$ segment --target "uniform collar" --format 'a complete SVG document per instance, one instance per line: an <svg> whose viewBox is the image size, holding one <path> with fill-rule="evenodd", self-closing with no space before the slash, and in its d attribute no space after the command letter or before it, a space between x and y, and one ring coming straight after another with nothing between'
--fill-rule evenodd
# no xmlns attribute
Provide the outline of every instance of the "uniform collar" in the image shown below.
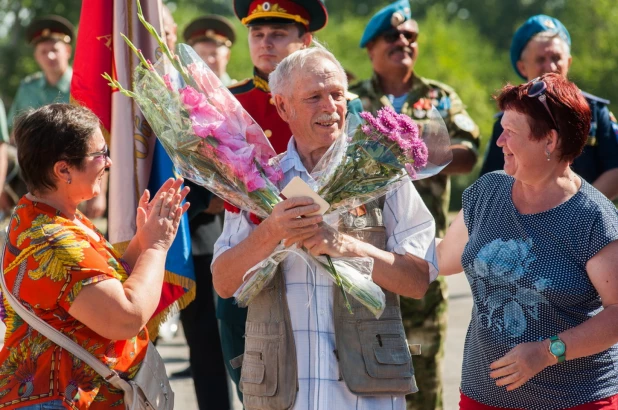
<svg viewBox="0 0 618 410"><path fill-rule="evenodd" d="M270 87L269 89L268 81L263 78L259 75L256 67L254 67L253 80L255 87L265 92L270 92Z"/></svg>
<svg viewBox="0 0 618 410"><path fill-rule="evenodd" d="M429 87L426 82L422 77L416 76L414 72L412 72L411 77L412 86L408 91L408 96L416 95ZM374 71L370 82L371 86L371 93L378 99L385 95L382 89L380 84L380 80L378 74Z"/></svg>
<svg viewBox="0 0 618 410"><path fill-rule="evenodd" d="M57 83L54 87L58 89L62 92L66 94L70 93L70 87L73 71L71 66L69 66ZM48 86L52 87L49 83L48 84L46 78L45 80Z"/></svg>

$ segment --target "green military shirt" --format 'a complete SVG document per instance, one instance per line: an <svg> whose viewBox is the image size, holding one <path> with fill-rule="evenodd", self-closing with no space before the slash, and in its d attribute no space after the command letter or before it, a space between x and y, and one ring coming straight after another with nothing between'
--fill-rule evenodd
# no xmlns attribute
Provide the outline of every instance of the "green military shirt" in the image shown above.
<svg viewBox="0 0 618 410"><path fill-rule="evenodd" d="M7 124L5 108L3 103L1 99L0 102L0 144L4 143L9 141L9 137Z"/></svg>
<svg viewBox="0 0 618 410"><path fill-rule="evenodd" d="M409 116L419 123L427 121L427 111L435 107L443 118L450 135L451 144L461 144L467 146L476 153L479 143L479 131L478 127L468 114L461 100L454 90L445 84L413 75L412 85L400 112ZM439 174L433 177L417 181L414 183L419 193L435 219L437 236L443 236L447 226L447 216L450 199L450 178L444 174ZM350 91L358 95L363 105L364 110L374 113L384 106L392 106L391 102L381 89L376 73L372 78L356 84L350 87Z"/></svg>
<svg viewBox="0 0 618 410"><path fill-rule="evenodd" d="M38 72L27 77L22 80L19 87L8 115L9 127L12 127L14 118L24 111L30 108L38 108L44 105L55 103L69 103L70 91L70 86L72 75L72 69L70 66L65 72L56 85L49 84L42 72Z"/></svg>

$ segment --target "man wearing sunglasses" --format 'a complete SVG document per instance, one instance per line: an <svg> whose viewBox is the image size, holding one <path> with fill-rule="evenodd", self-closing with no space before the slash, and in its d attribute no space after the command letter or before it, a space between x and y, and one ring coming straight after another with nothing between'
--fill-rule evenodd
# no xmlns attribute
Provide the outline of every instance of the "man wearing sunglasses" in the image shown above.
<svg viewBox="0 0 618 410"><path fill-rule="evenodd" d="M367 24L360 43L361 48L366 48L373 67L373 77L350 88L353 93L358 94L365 110L375 112L383 106L392 106L397 112L406 114L421 124L427 121L431 110L437 110L444 120L450 134L454 160L441 174L413 183L435 219L437 236L442 236L445 231L450 192L449 174L468 174L476 164L479 131L477 126L467 113L462 102L453 89L444 84L417 76L414 67L418 54L418 23L412 19L409 0L399 0L378 11ZM440 278L431 284L423 300L402 299L401 306L409 343L422 343L423 354L413 358L419 392L407 397L409 409L442 409L442 391L440 372L446 327L446 283Z"/></svg>
<svg viewBox="0 0 618 410"><path fill-rule="evenodd" d="M570 50L571 40L569 33L559 20L545 15L537 15L530 18L516 31L511 44L511 62L516 73L524 79L530 82L543 74L553 72L558 73L566 77L572 61ZM588 103L592 113L592 118L588 140L581 155L575 159L572 165L573 170L609 198L614 199L618 198L618 125L615 118L608 108L609 101L584 92L582 92ZM502 113L500 113L494 127L491 140L489 141L481 174L503 169L504 157L502 149L495 144L503 130L500 124ZM530 96L539 98L552 122L551 103L545 102L541 83L536 83L529 90Z"/></svg>

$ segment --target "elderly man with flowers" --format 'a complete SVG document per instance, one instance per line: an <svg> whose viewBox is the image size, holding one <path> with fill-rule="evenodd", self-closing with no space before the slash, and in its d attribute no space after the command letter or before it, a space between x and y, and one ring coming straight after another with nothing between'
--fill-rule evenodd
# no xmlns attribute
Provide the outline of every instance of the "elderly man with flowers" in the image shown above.
<svg viewBox="0 0 618 410"><path fill-rule="evenodd" d="M344 215L310 216L320 208L309 197L290 198L276 205L271 215L256 226L245 211L238 214L227 212L224 231L214 247L213 276L215 290L223 297L229 298L242 286L245 273L272 253L279 243L301 245L313 255L329 255L333 257L366 257L374 259L373 280L383 289L386 296L386 308L379 320L362 305L350 297L354 315L348 313L342 294L325 273L299 255L293 254L285 259L272 282L249 304L245 353L235 363L242 366L241 388L246 409L324 409L328 408L405 409L404 395L417 391L410 354L401 319L398 295L420 298L437 274L434 243L435 223L410 181L406 181L395 190ZM342 133L345 125L347 80L343 68L331 53L319 47L294 52L280 63L269 79L277 110L293 132L286 153L281 155L280 162L284 175L281 188L296 176L311 181L311 171L331 145ZM339 226L337 231L327 225Z"/></svg>

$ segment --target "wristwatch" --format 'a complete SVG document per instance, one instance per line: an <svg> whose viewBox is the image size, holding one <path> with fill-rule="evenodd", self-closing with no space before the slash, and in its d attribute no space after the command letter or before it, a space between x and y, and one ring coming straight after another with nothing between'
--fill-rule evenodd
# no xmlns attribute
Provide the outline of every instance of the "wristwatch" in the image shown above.
<svg viewBox="0 0 618 410"><path fill-rule="evenodd" d="M549 338L550 343L549 346L549 351L557 360L559 364L565 361L566 346L564 342L556 335Z"/></svg>

